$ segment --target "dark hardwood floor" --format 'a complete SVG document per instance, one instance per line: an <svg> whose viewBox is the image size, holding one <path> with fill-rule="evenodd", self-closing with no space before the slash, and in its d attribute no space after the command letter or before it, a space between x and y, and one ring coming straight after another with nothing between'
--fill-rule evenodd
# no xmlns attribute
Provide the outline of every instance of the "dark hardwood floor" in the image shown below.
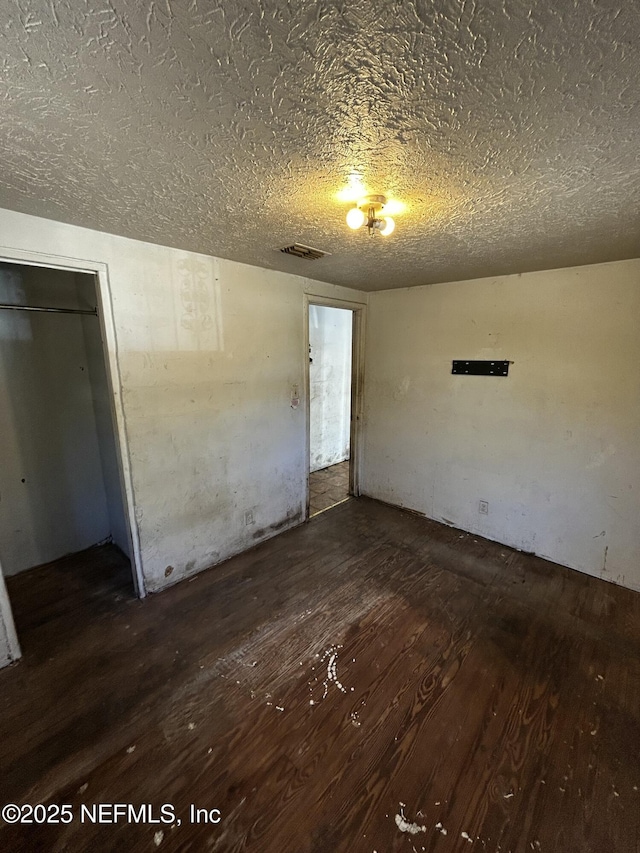
<svg viewBox="0 0 640 853"><path fill-rule="evenodd" d="M504 853L636 853L640 848L640 595L364 498L345 503L227 563L142 602L134 600L126 564L110 549L92 552L8 580L25 659L0 673L0 803L71 804L74 818L68 825L0 825L0 851L194 851L276 853L447 853L470 850ZM151 804L156 819L162 804L172 804L181 825L81 822L81 804ZM220 811L220 823L190 823L190 806Z"/></svg>

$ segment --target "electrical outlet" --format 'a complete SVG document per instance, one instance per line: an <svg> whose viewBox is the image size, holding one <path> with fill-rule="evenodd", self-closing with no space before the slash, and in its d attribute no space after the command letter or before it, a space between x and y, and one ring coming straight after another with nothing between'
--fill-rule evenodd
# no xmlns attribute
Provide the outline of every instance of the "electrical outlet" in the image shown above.
<svg viewBox="0 0 640 853"><path fill-rule="evenodd" d="M244 515L244 520L245 526L253 525L254 521L254 516L252 511L246 511Z"/></svg>
<svg viewBox="0 0 640 853"><path fill-rule="evenodd" d="M478 509L479 513L484 514L488 514L489 510L489 506L488 502L484 500L480 500L479 502Z"/></svg>

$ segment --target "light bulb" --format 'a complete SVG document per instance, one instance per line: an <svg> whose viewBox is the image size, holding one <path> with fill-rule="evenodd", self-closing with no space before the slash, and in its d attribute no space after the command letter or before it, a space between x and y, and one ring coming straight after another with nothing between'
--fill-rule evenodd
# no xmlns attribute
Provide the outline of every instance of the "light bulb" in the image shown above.
<svg viewBox="0 0 640 853"><path fill-rule="evenodd" d="M395 224L394 220L390 217L386 216L387 217L382 217L382 222L384 224L379 233L383 236L389 236L393 232L395 228Z"/></svg>
<svg viewBox="0 0 640 853"><path fill-rule="evenodd" d="M346 218L347 224L349 228L355 230L359 228L364 224L365 218L364 214L359 208L355 207L348 212Z"/></svg>

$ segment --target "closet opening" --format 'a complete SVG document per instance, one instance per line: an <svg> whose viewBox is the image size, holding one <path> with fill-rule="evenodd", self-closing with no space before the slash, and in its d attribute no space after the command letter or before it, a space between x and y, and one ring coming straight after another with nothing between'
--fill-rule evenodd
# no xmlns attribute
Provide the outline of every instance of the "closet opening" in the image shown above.
<svg viewBox="0 0 640 853"><path fill-rule="evenodd" d="M101 324L96 274L8 262L0 262L0 565L5 579L18 636L59 617L64 610L69 629L85 609L89 615L101 595L110 594L137 597L132 570L132 546L113 408L113 399Z"/></svg>

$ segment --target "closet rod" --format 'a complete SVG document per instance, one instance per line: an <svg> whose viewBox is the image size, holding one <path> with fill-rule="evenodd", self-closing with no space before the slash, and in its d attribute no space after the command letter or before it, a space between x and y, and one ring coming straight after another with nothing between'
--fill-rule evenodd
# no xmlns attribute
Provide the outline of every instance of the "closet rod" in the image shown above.
<svg viewBox="0 0 640 853"><path fill-rule="evenodd" d="M0 304L0 309L34 311L56 313L79 314L97 316L97 309L88 310L80 309L59 308L36 306L30 306L10 304Z"/></svg>

